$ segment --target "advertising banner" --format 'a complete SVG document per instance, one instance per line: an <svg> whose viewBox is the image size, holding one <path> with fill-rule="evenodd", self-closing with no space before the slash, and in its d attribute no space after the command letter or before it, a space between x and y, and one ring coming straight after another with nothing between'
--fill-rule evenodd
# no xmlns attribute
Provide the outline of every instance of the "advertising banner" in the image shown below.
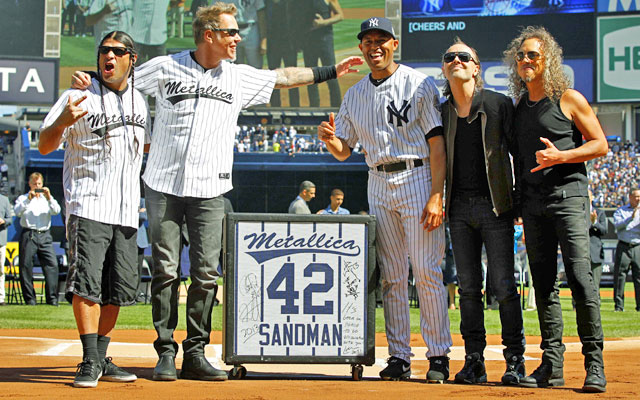
<svg viewBox="0 0 640 400"><path fill-rule="evenodd" d="M404 60L417 61L436 61L453 40L456 35L478 50L481 59L500 59L507 46L525 25L542 25L549 30L563 48L565 56L579 58L592 57L594 42L594 18L595 0L507 0L503 1L487 0L402 0L402 56Z"/></svg>
<svg viewBox="0 0 640 400"><path fill-rule="evenodd" d="M597 96L599 102L621 102L640 101L640 15L622 15L598 17L597 26Z"/></svg>

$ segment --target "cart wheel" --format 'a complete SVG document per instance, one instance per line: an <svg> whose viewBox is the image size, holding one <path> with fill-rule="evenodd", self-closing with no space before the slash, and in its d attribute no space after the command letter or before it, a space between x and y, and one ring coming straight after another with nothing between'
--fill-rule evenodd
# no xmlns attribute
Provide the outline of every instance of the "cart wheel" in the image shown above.
<svg viewBox="0 0 640 400"><path fill-rule="evenodd" d="M363 372L363 366L361 365L353 365L351 366L352 380L357 381L358 381L362 380Z"/></svg>
<svg viewBox="0 0 640 400"><path fill-rule="evenodd" d="M247 374L247 369L243 366L234 366L232 370L230 371L229 378L235 380L237 380L245 378Z"/></svg>

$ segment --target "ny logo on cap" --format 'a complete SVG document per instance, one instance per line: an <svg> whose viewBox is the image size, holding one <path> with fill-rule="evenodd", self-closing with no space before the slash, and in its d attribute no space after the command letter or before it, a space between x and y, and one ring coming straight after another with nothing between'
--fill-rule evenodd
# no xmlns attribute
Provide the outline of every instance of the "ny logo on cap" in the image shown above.
<svg viewBox="0 0 640 400"><path fill-rule="evenodd" d="M376 27L378 26L379 20L376 18L371 18L369 21L369 27Z"/></svg>

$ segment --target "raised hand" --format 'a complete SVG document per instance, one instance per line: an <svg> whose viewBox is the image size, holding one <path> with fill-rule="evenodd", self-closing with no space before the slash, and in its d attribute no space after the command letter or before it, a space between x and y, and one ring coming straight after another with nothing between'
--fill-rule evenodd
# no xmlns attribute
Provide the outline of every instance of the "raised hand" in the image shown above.
<svg viewBox="0 0 640 400"><path fill-rule="evenodd" d="M66 128L72 125L87 114L89 112L78 106L86 99L86 95L76 100L72 101L71 96L69 96L68 99L67 104L63 110L57 121Z"/></svg>
<svg viewBox="0 0 640 400"><path fill-rule="evenodd" d="M75 71L72 77L71 82L71 87L74 89L84 90L88 88L91 84L91 76L83 71Z"/></svg>
<svg viewBox="0 0 640 400"><path fill-rule="evenodd" d="M326 143L334 138L335 138L335 121L334 114L335 113L331 112L329 117L329 121L324 121L319 125L317 130L318 134L318 138L322 141Z"/></svg>
<svg viewBox="0 0 640 400"><path fill-rule="evenodd" d="M349 73L355 73L360 71L357 69L351 67L364 64L364 61L361 57L353 56L345 59L340 62L341 63L336 64L336 70L338 79L339 78Z"/></svg>
<svg viewBox="0 0 640 400"><path fill-rule="evenodd" d="M549 139L540 136L540 141L545 144L546 148L542 150L536 151L536 161L539 165L531 170L532 173L543 169L552 166L561 162L561 153Z"/></svg>

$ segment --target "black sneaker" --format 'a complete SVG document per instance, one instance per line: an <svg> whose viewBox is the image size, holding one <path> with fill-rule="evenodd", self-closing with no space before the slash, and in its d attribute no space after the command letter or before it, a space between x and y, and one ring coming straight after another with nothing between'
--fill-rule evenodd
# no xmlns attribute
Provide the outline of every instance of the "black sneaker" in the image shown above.
<svg viewBox="0 0 640 400"><path fill-rule="evenodd" d="M563 371L561 368L555 368L548 362L543 361L537 369L530 375L520 379L519 386L533 388L545 388L551 386L564 386Z"/></svg>
<svg viewBox="0 0 640 400"><path fill-rule="evenodd" d="M456 374L454 379L455 383L471 384L482 383L487 383L487 377L484 361L479 353L472 353L465 356L465 363L461 371Z"/></svg>
<svg viewBox="0 0 640 400"><path fill-rule="evenodd" d="M388 365L380 372L380 376L382 380L391 380L396 381L400 380L409 379L411 375L410 363L396 357L390 357L387 361Z"/></svg>
<svg viewBox="0 0 640 400"><path fill-rule="evenodd" d="M430 365L429 370L426 376L427 383L442 383L449 378L449 358L446 356L438 356L436 357L430 357L429 360Z"/></svg>
<svg viewBox="0 0 640 400"><path fill-rule="evenodd" d="M111 357L106 357L102 362L102 376L99 380L114 382L132 382L138 379L136 375L128 372L114 364Z"/></svg>
<svg viewBox="0 0 640 400"><path fill-rule="evenodd" d="M582 390L585 392L594 393L601 393L606 392L606 384L607 384L603 368L599 365L595 365L591 364L587 369L587 373Z"/></svg>
<svg viewBox="0 0 640 400"><path fill-rule="evenodd" d="M102 366L100 362L95 360L89 359L84 359L81 363L77 364L77 369L76 374L73 385L74 387L83 388L92 388L97 387L98 381L102 374Z"/></svg>
<svg viewBox="0 0 640 400"><path fill-rule="evenodd" d="M521 356L513 355L507 359L506 365L506 371L502 377L501 381L503 385L518 385L521 379L525 377L525 371L524 358Z"/></svg>

